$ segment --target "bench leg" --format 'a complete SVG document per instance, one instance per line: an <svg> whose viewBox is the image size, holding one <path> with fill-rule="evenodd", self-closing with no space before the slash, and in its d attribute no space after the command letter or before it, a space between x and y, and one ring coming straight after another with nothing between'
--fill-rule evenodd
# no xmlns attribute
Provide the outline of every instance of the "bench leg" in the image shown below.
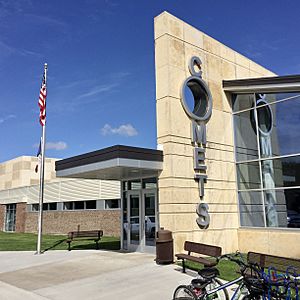
<svg viewBox="0 0 300 300"><path fill-rule="evenodd" d="M185 262L184 258L182 261L182 269L183 267L182 272L185 273L186 273Z"/></svg>
<svg viewBox="0 0 300 300"><path fill-rule="evenodd" d="M71 251L70 243L72 242L68 241L68 251Z"/></svg>
<svg viewBox="0 0 300 300"><path fill-rule="evenodd" d="M99 241L95 241L96 243L96 250L99 250Z"/></svg>

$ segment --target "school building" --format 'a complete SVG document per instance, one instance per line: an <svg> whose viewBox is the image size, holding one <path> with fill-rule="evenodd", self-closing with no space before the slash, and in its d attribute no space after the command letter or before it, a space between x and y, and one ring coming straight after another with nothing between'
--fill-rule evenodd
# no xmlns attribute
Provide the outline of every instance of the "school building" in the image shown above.
<svg viewBox="0 0 300 300"><path fill-rule="evenodd" d="M279 76L167 12L163 12L154 19L156 87L156 105L157 149L149 149L117 145L96 151L56 161L56 176L63 179L120 181L120 223L119 230L122 248L135 251L155 251L155 231L162 227L173 232L175 253L181 251L185 240L221 246L224 253L249 250L295 257L300 256L300 142L299 118L300 112L300 75ZM290 248L287 254L286 245Z"/></svg>

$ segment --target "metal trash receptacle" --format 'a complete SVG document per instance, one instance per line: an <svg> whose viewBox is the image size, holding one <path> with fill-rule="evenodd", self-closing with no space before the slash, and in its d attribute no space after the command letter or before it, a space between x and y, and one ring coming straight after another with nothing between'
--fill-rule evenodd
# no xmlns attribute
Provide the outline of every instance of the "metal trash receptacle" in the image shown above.
<svg viewBox="0 0 300 300"><path fill-rule="evenodd" d="M162 228L156 232L156 263L159 264L169 264L173 263L173 255L174 257L173 250L173 243L172 232L168 230L165 230Z"/></svg>

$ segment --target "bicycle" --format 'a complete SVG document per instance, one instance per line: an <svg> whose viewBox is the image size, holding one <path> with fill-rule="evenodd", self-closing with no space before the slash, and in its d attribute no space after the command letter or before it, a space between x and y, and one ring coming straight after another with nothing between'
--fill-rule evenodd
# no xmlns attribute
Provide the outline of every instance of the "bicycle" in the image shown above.
<svg viewBox="0 0 300 300"><path fill-rule="evenodd" d="M300 277L295 268L291 266L287 267L287 268L285 273L281 272L277 272L276 268L270 266L266 274L263 270L261 274L263 279L266 284L266 288L267 294L265 294L263 298L268 300L273 299L279 299L290 300L292 299L299 300L299 290L298 286L299 286Z"/></svg>
<svg viewBox="0 0 300 300"><path fill-rule="evenodd" d="M225 259L231 260L239 265L241 274L239 278L223 284L217 277L219 274L218 268L205 268L198 271L199 277L195 279L193 279L189 285L181 285L176 288L173 294L173 300L213 300L211 299L229 300L227 288L235 284L239 284L230 300L236 300L241 298L244 300L258 300L264 295L266 288L265 290L264 282L260 275L260 269L255 265L250 264L248 265L243 261L240 254L238 253L233 255L224 255L219 257L218 260Z"/></svg>

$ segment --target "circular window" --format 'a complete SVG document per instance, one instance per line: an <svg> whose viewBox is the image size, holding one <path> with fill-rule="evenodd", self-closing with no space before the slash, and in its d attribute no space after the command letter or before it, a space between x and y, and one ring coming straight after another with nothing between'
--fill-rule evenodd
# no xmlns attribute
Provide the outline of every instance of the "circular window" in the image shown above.
<svg viewBox="0 0 300 300"><path fill-rule="evenodd" d="M182 87L181 101L185 111L193 119L199 121L205 121L209 119L211 115L212 111L212 99L211 94L205 82L201 78L195 77L189 77L184 83Z"/></svg>

